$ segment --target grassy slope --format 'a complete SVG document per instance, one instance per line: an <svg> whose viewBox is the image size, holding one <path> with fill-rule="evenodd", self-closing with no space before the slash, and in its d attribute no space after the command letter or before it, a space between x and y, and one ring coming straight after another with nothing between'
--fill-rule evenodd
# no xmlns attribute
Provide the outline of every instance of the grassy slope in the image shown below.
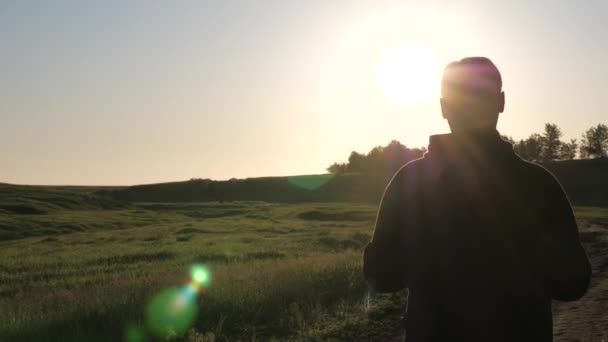
<svg viewBox="0 0 608 342"><path fill-rule="evenodd" d="M44 187L34 186L23 186L0 184L0 240L17 239L29 236L61 234L68 232L106 229L121 223L113 218L105 216L101 211L105 209L119 208L125 206L115 200L101 197L90 193L59 190L52 190Z"/></svg>
<svg viewBox="0 0 608 342"><path fill-rule="evenodd" d="M209 264L212 274L212 284L198 300L199 314L192 331L178 339L200 340L198 333L212 332L228 341L244 340L335 340L340 341L387 339L399 333L399 317L405 300L404 295L367 297L360 264L361 248L369 240L375 212L375 206L347 204L271 204L260 202L244 202L224 203L211 202L178 204L137 204L130 208L85 211L57 210L46 215L48 220L66 220L78 225L86 221L115 223L93 231L47 235L0 242L0 340L63 341L120 340L128 324L144 328L146 305L155 294L168 287L184 284L188 281L188 267L195 262ZM580 226L608 224L608 209L577 208L576 216L588 223ZM0 215L6 220L16 220L28 215Z"/></svg>
<svg viewBox="0 0 608 342"><path fill-rule="evenodd" d="M347 174L333 177L326 175L316 175L293 177L256 178L226 181L197 180L181 182L141 185L99 192L114 198L128 201L147 202L180 201L253 200L280 202L318 202L339 201L377 203L388 181L388 177L376 177L359 174ZM574 205L589 206L608 206L608 164L608 159L595 159L552 162L543 164L548 169L555 174L564 187Z"/></svg>
<svg viewBox="0 0 608 342"><path fill-rule="evenodd" d="M349 339L349 335L380 334L397 330L398 314L392 315L392 320L384 320L385 313L400 309L391 301L364 311L363 306L366 288L361 275L360 264L361 248L369 239L376 208L363 205L323 204L280 205L255 202L222 204L213 202L198 204L140 204L133 207L108 210L57 210L44 215L48 221L62 221L85 225L89 222L114 222L103 229L25 238L0 242L0 340L119 340L129 322L141 326L147 302L161 289L186 283L189 264L202 262L211 266L214 283L199 300L199 317L195 325L198 332L213 331L228 338L291 339L331 336ZM3 215L3 220L38 219L39 215ZM352 324L359 326L362 331L353 330ZM389 324L392 329L380 329Z"/></svg>
<svg viewBox="0 0 608 342"><path fill-rule="evenodd" d="M100 191L98 194L125 201L140 202L190 202L213 201L264 201L288 203L307 202L347 201L364 202L378 202L388 180L384 177L375 177L358 174L349 174L336 176L329 174L322 175L310 175L287 177L268 177L241 179L235 179L227 181L197 180L154 184L138 185L115 190Z"/></svg>
<svg viewBox="0 0 608 342"><path fill-rule="evenodd" d="M146 304L160 289L186 283L188 266L196 262L210 264L213 274L213 285L199 300L199 317L195 324L196 332L213 332L228 339L247 338L291 340L332 337L344 340L365 340L371 337L398 331L401 296L392 299L373 295L370 306L365 300L365 285L361 277L360 262L361 248L368 239L375 214L375 205L332 203L271 204L260 202L142 203L125 205L93 195L32 187L0 185L0 234L4 234L0 242L0 340L119 340L129 323L142 327ZM597 225L608 226L608 209L576 208L577 217Z"/></svg>
<svg viewBox="0 0 608 342"><path fill-rule="evenodd" d="M6 196L6 192L19 192L34 195L33 200L25 204L36 209L41 205L37 201L43 193L53 193L57 196L74 198L76 203L91 202L92 198L105 201L111 198L121 201L132 202L191 202L214 201L263 201L287 203L316 202L342 202L377 203L388 181L387 177L358 174L349 174L333 176L328 174L287 177L268 177L215 181L199 179L187 181L140 185L125 187L41 186L12 186L0 183L0 213L2 209L2 198ZM552 172L562 184L573 204L581 206L608 206L608 167L608 158L600 159L564 161L546 163L542 165ZM41 210L47 210L43 204ZM104 205L92 203L93 206Z"/></svg>

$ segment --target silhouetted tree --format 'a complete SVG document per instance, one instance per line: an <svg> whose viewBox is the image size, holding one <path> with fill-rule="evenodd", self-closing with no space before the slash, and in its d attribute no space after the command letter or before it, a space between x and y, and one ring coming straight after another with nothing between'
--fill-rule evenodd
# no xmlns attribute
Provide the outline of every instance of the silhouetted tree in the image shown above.
<svg viewBox="0 0 608 342"><path fill-rule="evenodd" d="M365 155L359 153L355 151L352 151L349 157L347 166L347 170L351 172L361 172L364 170L365 166Z"/></svg>
<svg viewBox="0 0 608 342"><path fill-rule="evenodd" d="M537 162L542 160L543 148L543 138L539 133L535 133L531 135L526 139L522 139L514 145L514 149L515 153L519 155L522 159L533 162Z"/></svg>
<svg viewBox="0 0 608 342"><path fill-rule="evenodd" d="M421 157L426 152L426 148L409 148L396 140L391 140L387 146L377 146L373 148L366 154L362 154L355 151L352 151L346 164L334 163L327 168L327 171L334 173L355 172L368 174L383 179L390 177L401 167L410 161Z"/></svg>
<svg viewBox="0 0 608 342"><path fill-rule="evenodd" d="M545 129L542 136L542 161L551 161L556 160L560 158L561 147L562 143L560 139L562 135L561 129L557 125L549 123L545 123Z"/></svg>
<svg viewBox="0 0 608 342"><path fill-rule="evenodd" d="M383 163L384 161L384 148L381 146L376 146L367 154L366 167L364 171L370 174L376 174L381 172L384 167Z"/></svg>
<svg viewBox="0 0 608 342"><path fill-rule="evenodd" d="M593 158L604 157L608 156L608 126L602 124L598 124L597 126L589 128L583 136L581 140L581 144L580 149L581 157L586 158L590 157Z"/></svg>
<svg viewBox="0 0 608 342"><path fill-rule="evenodd" d="M510 136L504 135L501 134L501 139L508 142L513 145L517 144L516 143L514 139Z"/></svg>
<svg viewBox="0 0 608 342"><path fill-rule="evenodd" d="M421 157L426 152L426 148L409 148L396 140L392 140L382 151L383 155L382 157L384 170L387 175L392 176L400 168L408 162Z"/></svg>
<svg viewBox="0 0 608 342"><path fill-rule="evenodd" d="M535 133L531 135L526 139L513 143L514 151L523 159L533 162L545 162L559 160L565 160L574 159L577 154L578 144L576 139L571 139L569 143L561 141L562 133L561 129L555 124L550 123L546 123L544 131L542 135ZM502 135L503 140L513 142L512 138Z"/></svg>
<svg viewBox="0 0 608 342"><path fill-rule="evenodd" d="M565 143L565 142L561 144L560 153L560 159L565 160L571 160L576 158L576 156L578 148L578 144L576 139L571 139L569 143Z"/></svg>
<svg viewBox="0 0 608 342"><path fill-rule="evenodd" d="M512 144L514 152L523 159L533 162L545 162L557 160L570 160L576 158L579 150L581 158L594 157L608 157L608 126L601 124L591 128L584 134L580 146L576 139L572 139L568 142L561 141L562 131L556 124L546 122L543 134L533 133L528 138L515 141L511 136L501 135L502 139ZM379 180L392 176L400 167L413 160L421 157L427 151L425 147L417 148L409 148L396 140L391 140L387 146L375 146L366 155L352 150L347 163L334 163L327 168L327 172L336 173L354 172L368 174Z"/></svg>
<svg viewBox="0 0 608 342"><path fill-rule="evenodd" d="M349 166L345 163L339 163L335 162L326 169L329 173L336 174L342 174L346 172L347 170L347 166Z"/></svg>

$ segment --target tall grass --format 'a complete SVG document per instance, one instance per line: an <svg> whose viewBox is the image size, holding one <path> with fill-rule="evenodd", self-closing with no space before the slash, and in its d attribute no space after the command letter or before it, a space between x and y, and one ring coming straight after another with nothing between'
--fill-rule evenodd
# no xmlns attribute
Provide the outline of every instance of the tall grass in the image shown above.
<svg viewBox="0 0 608 342"><path fill-rule="evenodd" d="M319 322L327 322L336 317L336 312L361 312L365 286L360 270L361 250L367 241L375 210L372 206L338 204L315 204L287 205L256 202L224 203L143 204L109 210L82 208L75 210L52 210L45 214L0 214L0 224L14 234L10 240L0 241L0 341L121 341L127 327L145 329L145 314L148 303L163 289L186 284L189 280L188 267L194 263L205 263L211 268L213 282L197 299L198 315L193 325L193 334L213 332L220 340L248 340L292 339L320 332ZM177 339L190 338L178 334Z"/></svg>
<svg viewBox="0 0 608 342"><path fill-rule="evenodd" d="M198 297L199 315L194 327L201 332L213 331L227 338L239 338L251 336L288 336L303 330L321 314L326 313L338 304L361 303L365 290L365 285L360 272L360 253L352 251L285 260L257 260L239 263L211 265L213 284ZM184 272L166 268L153 272L141 274L127 271L99 282L86 282L76 285L49 288L0 300L0 320L6 340L92 340L120 340L129 321L138 324L143 323L146 305L155 293L169 286L184 284L188 279ZM223 325L222 332L216 329L220 320Z"/></svg>

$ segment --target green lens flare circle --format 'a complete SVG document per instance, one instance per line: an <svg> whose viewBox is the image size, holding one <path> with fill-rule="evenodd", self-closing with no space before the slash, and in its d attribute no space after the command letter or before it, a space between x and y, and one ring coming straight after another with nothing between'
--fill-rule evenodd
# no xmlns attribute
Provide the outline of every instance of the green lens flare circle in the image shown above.
<svg viewBox="0 0 608 342"><path fill-rule="evenodd" d="M184 334L192 325L197 315L197 296L190 291L187 287L175 287L164 290L154 297L147 308L146 315L146 324L148 328L154 335L164 338L171 336Z"/></svg>
<svg viewBox="0 0 608 342"><path fill-rule="evenodd" d="M209 270L206 266L200 264L196 264L191 266L190 271L190 275L192 279L197 285L205 287L209 286L211 282L211 274Z"/></svg>
<svg viewBox="0 0 608 342"><path fill-rule="evenodd" d="M141 328L134 324L130 323L127 327L124 334L124 338L126 342L144 342L145 338L144 332Z"/></svg>

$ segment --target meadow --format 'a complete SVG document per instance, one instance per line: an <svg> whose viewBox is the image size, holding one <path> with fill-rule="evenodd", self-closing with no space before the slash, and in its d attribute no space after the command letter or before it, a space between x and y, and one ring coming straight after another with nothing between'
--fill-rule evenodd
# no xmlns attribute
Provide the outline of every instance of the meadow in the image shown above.
<svg viewBox="0 0 608 342"><path fill-rule="evenodd" d="M370 239L376 212L375 205L347 203L310 203L288 204L257 202L145 203L121 203L79 194L58 191L27 196L29 192L11 196L0 200L0 317L0 341L146 341L163 340L186 341L391 341L402 335L401 321L406 293L382 295L369 292L361 272L362 249ZM192 281L191 268L194 264L206 268L209 277L189 304L195 311L188 323L171 322L155 327L153 303L168 289L180 289ZM583 239L594 239L608 227L608 209L577 208Z"/></svg>
<svg viewBox="0 0 608 342"><path fill-rule="evenodd" d="M179 340L208 341L325 340L329 338L350 340L356 336L384 336L399 332L399 312L404 295L378 297L372 304L368 303L367 288L361 274L361 250L370 237L375 213L375 206L347 204L272 204L260 202L210 202L206 203L138 203L110 209L84 207L67 209L49 208L43 213L25 210L26 214L0 213L0 227L14 227L12 238L0 242L0 340L56 340L89 341L174 339ZM164 337L149 330L146 319L147 305L161 290L189 283L189 267L194 264L206 265L213 281L195 298L198 313L191 329L185 332L167 330Z"/></svg>

